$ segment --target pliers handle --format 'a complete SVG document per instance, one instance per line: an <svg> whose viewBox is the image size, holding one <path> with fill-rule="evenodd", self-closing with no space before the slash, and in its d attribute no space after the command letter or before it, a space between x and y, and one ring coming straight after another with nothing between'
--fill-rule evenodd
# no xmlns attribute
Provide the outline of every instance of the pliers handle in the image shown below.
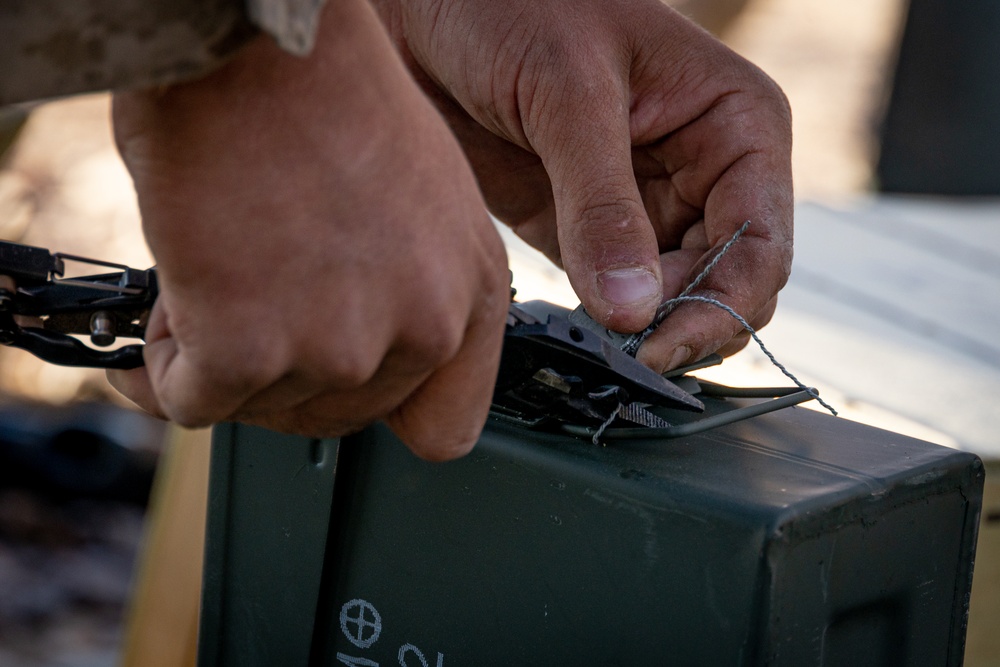
<svg viewBox="0 0 1000 667"><path fill-rule="evenodd" d="M121 337L143 340L150 311L158 295L156 269L141 270L122 265L61 253L52 253L46 249L0 240L0 343L23 349L48 362L68 366L131 369L143 365L142 345L138 343L104 351ZM116 271L64 278L67 261L110 269ZM92 347L74 336L89 336Z"/></svg>

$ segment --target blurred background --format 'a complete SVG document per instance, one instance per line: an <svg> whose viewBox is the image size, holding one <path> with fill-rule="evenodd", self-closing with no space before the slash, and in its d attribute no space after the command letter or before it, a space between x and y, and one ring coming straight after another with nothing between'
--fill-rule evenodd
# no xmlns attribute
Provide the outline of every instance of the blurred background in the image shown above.
<svg viewBox="0 0 1000 667"><path fill-rule="evenodd" d="M978 453L989 461L1000 458L995 397L1000 391L1000 349L993 334L1000 324L1000 222L997 108L988 90L1000 90L995 41L1000 16L971 0L844 0L834 3L793 0L676 0L675 6L721 36L731 47L763 68L783 87L793 106L795 140L793 159L797 204L797 264L773 322L761 335L775 355L850 418ZM99 666L118 664L153 477L167 437L163 425L129 410L107 385L101 372L72 370L41 363L26 353L4 348L0 349L0 666L21 667L48 665ZM22 127L23 110L6 110L0 118L0 138L18 136L0 164L0 238L144 268L152 263L141 236L133 191L111 141L108 95L90 95L36 105ZM543 258L504 230L520 299L540 298L574 307L577 302L564 277ZM705 376L732 385L770 385L786 383L757 350L748 349ZM970 665L1000 664L998 640L970 635ZM982 562L985 540L995 540L1000 511L988 509L979 551ZM996 619L997 609L975 595L973 612ZM997 574L977 563L977 587Z"/></svg>

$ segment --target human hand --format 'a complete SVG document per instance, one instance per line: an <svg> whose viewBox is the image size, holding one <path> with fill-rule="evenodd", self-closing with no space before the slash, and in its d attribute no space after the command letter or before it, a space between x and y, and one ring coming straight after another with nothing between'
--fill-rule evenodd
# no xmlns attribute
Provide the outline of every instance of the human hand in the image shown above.
<svg viewBox="0 0 1000 667"><path fill-rule="evenodd" d="M420 457L448 459L471 449L485 421L496 375L509 296L509 276L502 244L486 213L471 170L446 125L408 75L372 10L363 0L337 0L324 9L317 49L307 60L289 56L262 36L224 68L202 80L161 90L115 95L114 120L119 149L134 179L148 242L158 263L161 290L148 327L144 369L108 373L114 385L143 408L192 427L234 419L313 437L340 436L381 417Z"/></svg>
<svg viewBox="0 0 1000 667"><path fill-rule="evenodd" d="M676 296L748 218L752 226L693 294L721 299L757 328L769 320L790 270L792 247L791 125L788 104L778 87L758 69L657 0L518 0L500 3L487 0L372 0L415 76L445 115L470 159L491 212L563 267L589 315L610 329L631 333L645 329L662 299ZM645 343L637 356L655 370L668 370L718 350L727 355L745 346L748 336L728 314L704 304L683 304Z"/></svg>

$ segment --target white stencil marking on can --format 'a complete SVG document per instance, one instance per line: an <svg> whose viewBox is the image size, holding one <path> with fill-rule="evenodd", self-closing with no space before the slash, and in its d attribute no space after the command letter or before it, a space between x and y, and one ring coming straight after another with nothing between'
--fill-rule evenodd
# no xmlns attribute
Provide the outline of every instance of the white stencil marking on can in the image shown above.
<svg viewBox="0 0 1000 667"><path fill-rule="evenodd" d="M338 652L336 656L338 661L339 662L350 667L380 667L379 663L369 659L351 656Z"/></svg>
<svg viewBox="0 0 1000 667"><path fill-rule="evenodd" d="M378 639L382 629L382 623L380 615L372 604L362 599L355 599L343 604L340 613L340 626L343 634L353 645L359 648L370 648Z"/></svg>
<svg viewBox="0 0 1000 667"><path fill-rule="evenodd" d="M408 653L412 653L419 661L421 667L431 667L421 650L412 644L408 643L401 646L398 655L398 660L400 667L415 667L408 664L406 658ZM443 654L438 653L437 658L436 667L443 667Z"/></svg>

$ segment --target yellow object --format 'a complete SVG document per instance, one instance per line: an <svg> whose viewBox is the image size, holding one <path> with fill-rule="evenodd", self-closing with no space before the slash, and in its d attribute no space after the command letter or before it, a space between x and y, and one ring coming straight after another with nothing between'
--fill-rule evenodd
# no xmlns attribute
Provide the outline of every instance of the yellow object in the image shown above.
<svg viewBox="0 0 1000 667"><path fill-rule="evenodd" d="M177 428L172 433L158 471L149 507L145 541L141 555L128 617L121 663L122 667L192 667L196 664L198 627L210 456L210 430L189 431Z"/></svg>
<svg viewBox="0 0 1000 667"><path fill-rule="evenodd" d="M1000 460L986 461L986 475L982 516L974 570L965 658L965 667L995 667L1000 665L1000 598Z"/></svg>

